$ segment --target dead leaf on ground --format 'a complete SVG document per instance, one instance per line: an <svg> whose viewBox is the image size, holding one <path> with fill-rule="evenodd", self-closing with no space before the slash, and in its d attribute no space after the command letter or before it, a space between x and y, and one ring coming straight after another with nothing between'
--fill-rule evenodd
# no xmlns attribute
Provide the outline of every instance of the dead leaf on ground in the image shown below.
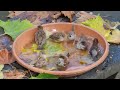
<svg viewBox="0 0 120 90"><path fill-rule="evenodd" d="M2 68L3 70L4 65L1 64L0 67L0 79L3 79L4 76L3 75Z"/></svg>
<svg viewBox="0 0 120 90"><path fill-rule="evenodd" d="M76 13L73 11L61 11L61 13L65 16L67 16L70 20L72 22L73 15Z"/></svg>
<svg viewBox="0 0 120 90"><path fill-rule="evenodd" d="M15 16L15 12L13 11L9 11L9 13L7 17L9 18L13 18Z"/></svg>
<svg viewBox="0 0 120 90"><path fill-rule="evenodd" d="M107 39L108 42L113 43L120 44L120 30L116 29L112 31L112 35L109 35L109 37Z"/></svg>
<svg viewBox="0 0 120 90"><path fill-rule="evenodd" d="M6 17L13 18L15 16L19 15L24 12L26 11L9 11L9 15Z"/></svg>
<svg viewBox="0 0 120 90"><path fill-rule="evenodd" d="M12 50L11 46L13 42L10 36L6 35L1 35L0 38L0 64L9 64L15 61L15 60L12 54Z"/></svg>
<svg viewBox="0 0 120 90"><path fill-rule="evenodd" d="M23 71L14 70L7 72L3 72L4 78L5 79L21 79L25 76L27 72L24 71L23 73Z"/></svg>
<svg viewBox="0 0 120 90"><path fill-rule="evenodd" d="M57 20L60 16L64 15L64 16L69 18L71 22L74 14L75 14L74 11L20 11L22 12L18 11L12 11L11 10L10 15L12 15L11 20L15 20L18 19L23 20L27 19L28 20L35 25L41 25L42 24L54 22L54 20Z"/></svg>
<svg viewBox="0 0 120 90"><path fill-rule="evenodd" d="M88 13L84 11L80 11L76 14L76 18L77 16L78 18L76 21L76 23L80 23L85 21L96 17L97 16L90 13Z"/></svg>
<svg viewBox="0 0 120 90"><path fill-rule="evenodd" d="M16 16L26 11L14 11L15 15Z"/></svg>
<svg viewBox="0 0 120 90"><path fill-rule="evenodd" d="M62 13L59 11L50 11L48 12L51 17L55 19L56 19L60 16L61 16Z"/></svg>
<svg viewBox="0 0 120 90"><path fill-rule="evenodd" d="M11 52L10 53L7 49L3 49L1 50L0 51L0 64L9 64L14 62L15 60L15 58L13 56Z"/></svg>

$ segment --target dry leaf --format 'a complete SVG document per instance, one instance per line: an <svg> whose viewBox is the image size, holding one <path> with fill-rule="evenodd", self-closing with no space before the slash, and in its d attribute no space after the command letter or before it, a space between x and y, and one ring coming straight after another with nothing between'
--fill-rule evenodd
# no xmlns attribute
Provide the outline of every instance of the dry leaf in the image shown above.
<svg viewBox="0 0 120 90"><path fill-rule="evenodd" d="M13 18L15 16L15 12L13 11L9 11L9 15L6 17Z"/></svg>
<svg viewBox="0 0 120 90"><path fill-rule="evenodd" d="M61 11L61 13L65 16L67 16L70 20L71 21L72 21L73 15L76 13L73 11Z"/></svg>
<svg viewBox="0 0 120 90"><path fill-rule="evenodd" d="M28 20L35 25L38 25L36 26L43 24L49 23L53 22L53 21L58 19L59 17L63 15L68 17L70 20L71 22L72 20L72 16L73 18L74 11L27 11L23 12L25 11L20 12L18 11L13 11L15 12L11 12L11 14L14 13L14 15L13 15L11 20L15 20L18 19L23 20L27 19Z"/></svg>
<svg viewBox="0 0 120 90"><path fill-rule="evenodd" d="M45 18L49 16L49 15L48 11L36 11L36 13L34 14L38 15L36 16L40 18L39 19Z"/></svg>
<svg viewBox="0 0 120 90"><path fill-rule="evenodd" d="M53 19L57 19L61 14L61 12L59 11L36 11L36 14L35 14L37 17L35 21L31 23L33 23L35 25L39 25L47 23L51 23Z"/></svg>
<svg viewBox="0 0 120 90"><path fill-rule="evenodd" d="M15 16L17 16L26 11L9 11L9 15L6 17L13 18Z"/></svg>
<svg viewBox="0 0 120 90"><path fill-rule="evenodd" d="M37 11L33 14L36 15L36 20L35 18L34 22L31 22L35 25L39 25L43 22L39 21L44 18L47 18L49 15L47 11Z"/></svg>
<svg viewBox="0 0 120 90"><path fill-rule="evenodd" d="M40 19L47 18L49 15L48 11L27 11L25 12L24 12L18 15L13 17L11 20L17 20L18 19L23 20L27 19L28 20L35 25L39 25L40 23Z"/></svg>
<svg viewBox="0 0 120 90"><path fill-rule="evenodd" d="M1 64L0 67L0 79L3 79L4 76L3 75L2 68L3 70L4 65Z"/></svg>
<svg viewBox="0 0 120 90"><path fill-rule="evenodd" d="M90 13L88 13L84 11L81 11L77 13L76 16L77 17L79 18L76 20L76 23L80 23L90 19L93 18L97 17L96 16Z"/></svg>
<svg viewBox="0 0 120 90"><path fill-rule="evenodd" d="M26 11L24 12L23 12L19 14L15 15L12 19L9 20L18 20L16 19L25 20L26 19L30 21L33 22L33 16L35 16L35 13L37 12L33 11ZM31 21L31 20L32 20L32 21Z"/></svg>
<svg viewBox="0 0 120 90"><path fill-rule="evenodd" d="M120 30L117 29L112 31L112 35L109 35L109 37L107 39L108 42L113 43L119 44L120 42Z"/></svg>
<svg viewBox="0 0 120 90"><path fill-rule="evenodd" d="M24 72L16 70L14 70L7 72L3 72L4 78L5 79L21 79L25 76L26 72Z"/></svg>
<svg viewBox="0 0 120 90"><path fill-rule="evenodd" d="M112 30L112 36L111 34L111 30L106 30L104 27L104 21L101 16L97 15L99 16L96 16L96 18L88 20L84 22L81 23L92 28L95 30L96 30L104 36L108 42L118 44L120 43L120 30L118 29L116 29Z"/></svg>
<svg viewBox="0 0 120 90"><path fill-rule="evenodd" d="M10 36L9 36L5 34L6 35L1 35L0 38L0 64L9 64L15 61L14 57L13 59L12 51L10 50L12 50L10 46L11 46L13 42Z"/></svg>
<svg viewBox="0 0 120 90"><path fill-rule="evenodd" d="M15 60L11 52L7 52L9 51L7 49L4 49L0 50L0 64L9 64L14 62Z"/></svg>
<svg viewBox="0 0 120 90"><path fill-rule="evenodd" d="M24 12L26 11L14 11L15 15L15 16L19 15Z"/></svg>
<svg viewBox="0 0 120 90"><path fill-rule="evenodd" d="M62 13L59 11L50 11L48 12L51 17L55 19L56 19L60 16L61 16Z"/></svg>

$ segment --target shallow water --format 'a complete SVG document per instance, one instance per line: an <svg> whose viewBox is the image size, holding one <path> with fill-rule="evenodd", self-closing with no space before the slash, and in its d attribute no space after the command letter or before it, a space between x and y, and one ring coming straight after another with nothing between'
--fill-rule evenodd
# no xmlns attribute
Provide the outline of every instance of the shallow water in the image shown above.
<svg viewBox="0 0 120 90"><path fill-rule="evenodd" d="M59 56L60 54L66 56L69 63L65 67L65 68L61 70L71 70L80 68L84 68L84 67L89 65L93 63L100 58L103 53L104 50L103 49L99 43L98 47L100 48L101 52L97 58L96 59L96 60L91 57L88 50L83 50L79 50L75 48L74 41L64 41L60 43L56 42L58 43L52 41L48 39L47 40L45 46L44 44L44 49L42 50L37 50L37 45L32 43L28 45L26 45L23 51L25 52L21 53L20 57L25 63L29 63L28 64L36 67L35 64L35 62L36 64L38 59L40 56L41 58L40 53L42 53L42 58L45 58L46 61L44 62L48 63L44 66L40 66L36 68L41 68L49 70L56 70L54 71L58 70L58 68L57 64L56 64L59 58ZM85 36L89 39L89 40L88 44L89 43L94 39L91 37ZM89 44L88 48L89 50L90 45ZM66 55L69 53L69 56Z"/></svg>

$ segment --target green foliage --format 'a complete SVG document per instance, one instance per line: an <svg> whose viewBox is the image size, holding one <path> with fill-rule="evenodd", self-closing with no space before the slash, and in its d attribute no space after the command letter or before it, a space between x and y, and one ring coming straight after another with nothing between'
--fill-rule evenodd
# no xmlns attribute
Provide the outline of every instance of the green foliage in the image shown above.
<svg viewBox="0 0 120 90"><path fill-rule="evenodd" d="M18 35L19 35L27 29L31 28L32 26L33 28L33 24L29 22L31 21L25 20L22 21L18 20L10 21L10 20L3 22L5 21L0 20L0 25L3 29L4 28L5 35L6 34L10 35L14 40L15 40Z"/></svg>

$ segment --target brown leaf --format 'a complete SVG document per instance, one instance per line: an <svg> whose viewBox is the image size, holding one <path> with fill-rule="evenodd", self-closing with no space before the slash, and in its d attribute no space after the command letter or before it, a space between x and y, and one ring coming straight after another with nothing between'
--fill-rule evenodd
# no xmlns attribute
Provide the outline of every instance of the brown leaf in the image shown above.
<svg viewBox="0 0 120 90"><path fill-rule="evenodd" d="M50 11L48 12L51 17L55 19L56 19L60 16L61 16L62 13L59 11Z"/></svg>
<svg viewBox="0 0 120 90"><path fill-rule="evenodd" d="M11 46L13 42L13 41L10 36L9 36L5 34L6 35L1 35L0 38L0 64L9 64L15 61L14 57L13 57L12 53L11 49L12 51Z"/></svg>
<svg viewBox="0 0 120 90"><path fill-rule="evenodd" d="M7 52L9 51L7 49L4 49L0 50L0 64L9 64L14 62L15 60L11 52Z"/></svg>
<svg viewBox="0 0 120 90"><path fill-rule="evenodd" d="M70 20L71 21L72 21L73 15L76 13L73 11L61 11L61 13L65 16L67 16Z"/></svg>
<svg viewBox="0 0 120 90"><path fill-rule="evenodd" d="M72 22L72 16L73 18L74 11L61 11L63 12L59 11L24 11L26 12L22 11L22 12L17 11L13 11L13 13L11 10L11 14L15 14L13 15L12 16L12 20L20 19L21 20L27 19L28 20L35 25L38 25L36 26L47 23L51 23L52 21L56 20L63 14L65 16L67 16Z"/></svg>
<svg viewBox="0 0 120 90"><path fill-rule="evenodd" d="M33 24L38 26L39 25L41 24L40 19L42 19L48 17L49 14L45 11L35 11L32 16L32 17L35 16L36 16L36 19L32 22ZM31 21L31 19L28 20Z"/></svg>
<svg viewBox="0 0 120 90"><path fill-rule="evenodd" d="M7 72L3 72L4 76L4 79L21 79L25 76L26 72L24 72L16 70L14 70Z"/></svg>
<svg viewBox="0 0 120 90"><path fill-rule="evenodd" d="M13 18L15 16L16 16L26 11L9 11L9 15L6 17Z"/></svg>
<svg viewBox="0 0 120 90"><path fill-rule="evenodd" d="M48 17L49 14L48 11L36 11L37 18L38 16L40 19Z"/></svg>
<svg viewBox="0 0 120 90"><path fill-rule="evenodd" d="M14 11L15 15L16 16L26 11Z"/></svg>
<svg viewBox="0 0 120 90"><path fill-rule="evenodd" d="M76 23L80 23L92 18L95 18L96 16L90 13L88 13L84 11L80 11L76 14L76 18L77 16L78 18L76 21Z"/></svg>
<svg viewBox="0 0 120 90"><path fill-rule="evenodd" d="M47 23L47 21L48 21L49 24L49 20L51 18L51 19L57 19L61 15L61 12L60 11L36 11L36 13L34 15L36 15L37 17L36 20L34 22L32 22L34 25L40 25L44 23ZM43 21L42 19L44 19ZM53 21L51 20L51 22ZM48 20L46 21L46 20ZM42 20L42 21L41 20Z"/></svg>
<svg viewBox="0 0 120 90"><path fill-rule="evenodd" d="M9 11L9 13L7 17L12 18L15 16L15 12L13 11Z"/></svg>

